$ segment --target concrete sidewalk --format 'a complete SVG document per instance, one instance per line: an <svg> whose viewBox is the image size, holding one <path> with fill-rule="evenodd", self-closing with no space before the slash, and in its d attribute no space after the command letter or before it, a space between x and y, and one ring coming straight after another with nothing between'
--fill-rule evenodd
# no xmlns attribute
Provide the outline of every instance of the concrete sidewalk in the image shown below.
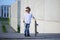
<svg viewBox="0 0 60 40"><path fill-rule="evenodd" d="M41 40L39 39L44 40L60 40L60 34L53 34L55 33L51 34L37 34L36 38L34 34L33 35L32 33L30 37L26 37L22 34L16 33L3 33L1 34L0 35L0 40Z"/></svg>

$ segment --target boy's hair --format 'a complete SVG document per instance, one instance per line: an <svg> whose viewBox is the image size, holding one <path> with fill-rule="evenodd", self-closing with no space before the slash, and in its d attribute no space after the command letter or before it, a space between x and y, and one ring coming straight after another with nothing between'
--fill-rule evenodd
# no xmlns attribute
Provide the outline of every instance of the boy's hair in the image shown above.
<svg viewBox="0 0 60 40"><path fill-rule="evenodd" d="M30 7L26 7L26 10L27 8L30 12L31 11Z"/></svg>

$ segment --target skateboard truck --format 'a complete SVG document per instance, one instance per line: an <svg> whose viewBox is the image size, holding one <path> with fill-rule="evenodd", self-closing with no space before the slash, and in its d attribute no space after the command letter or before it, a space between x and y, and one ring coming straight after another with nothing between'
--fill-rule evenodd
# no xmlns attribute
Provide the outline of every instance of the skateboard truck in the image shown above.
<svg viewBox="0 0 60 40"><path fill-rule="evenodd" d="M38 32L37 31L37 27L38 25L35 19L35 36L37 36Z"/></svg>

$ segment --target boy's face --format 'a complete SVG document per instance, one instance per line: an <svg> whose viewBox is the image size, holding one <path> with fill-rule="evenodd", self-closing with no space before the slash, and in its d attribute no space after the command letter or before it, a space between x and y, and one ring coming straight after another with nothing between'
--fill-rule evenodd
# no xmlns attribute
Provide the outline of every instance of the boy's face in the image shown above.
<svg viewBox="0 0 60 40"><path fill-rule="evenodd" d="M25 9L25 12L29 13L30 11L31 10Z"/></svg>

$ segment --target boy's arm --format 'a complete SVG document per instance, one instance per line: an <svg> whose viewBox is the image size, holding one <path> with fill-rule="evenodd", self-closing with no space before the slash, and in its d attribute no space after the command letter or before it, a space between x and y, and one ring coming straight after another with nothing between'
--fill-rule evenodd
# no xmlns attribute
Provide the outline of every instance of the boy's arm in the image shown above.
<svg viewBox="0 0 60 40"><path fill-rule="evenodd" d="M34 16L32 14L32 18L35 20L36 20Z"/></svg>
<svg viewBox="0 0 60 40"><path fill-rule="evenodd" d="M35 19L34 15L33 18L34 19Z"/></svg>

